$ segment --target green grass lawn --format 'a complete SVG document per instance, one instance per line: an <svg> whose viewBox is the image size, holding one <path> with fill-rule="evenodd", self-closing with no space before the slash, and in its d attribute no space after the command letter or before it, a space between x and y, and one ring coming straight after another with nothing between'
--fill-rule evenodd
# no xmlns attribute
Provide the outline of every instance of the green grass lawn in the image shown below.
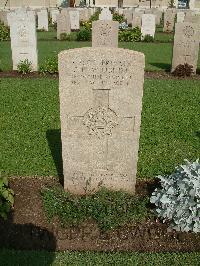
<svg viewBox="0 0 200 266"><path fill-rule="evenodd" d="M51 266L49 265L58 266L95 266L99 265L128 266L153 266L157 265L162 266L167 266L171 265L176 266L199 266L200 257L200 253L121 253L117 252L113 253L81 252L68 252L52 253L48 252L24 251L16 251L2 250L0 253L0 265L5 266Z"/></svg>
<svg viewBox="0 0 200 266"><path fill-rule="evenodd" d="M0 111L1 115L0 119L1 131L0 143L1 149L1 171L3 175L14 176L12 175L23 176L31 175L46 176L52 175L56 177L61 170L59 105L58 90L58 80L45 78L33 79L8 79L4 78L0 80L0 98L1 102ZM156 80L146 79L144 88L143 109L138 170L138 177L142 178L146 177L150 178L158 174L171 172L177 164L183 163L184 159L194 160L200 157L200 131L199 108L199 81L191 80Z"/></svg>
<svg viewBox="0 0 200 266"><path fill-rule="evenodd" d="M169 70L171 65L172 51L172 43L150 43L137 42L133 43L119 43L119 47L122 48L139 51L145 53L145 58L146 64L145 69L148 71L156 71ZM68 49L72 49L77 48L91 46L91 42L59 41L52 39L51 41L41 40L38 41L38 50L39 66L44 63L45 59L49 57L57 55L60 51ZM12 62L11 53L10 42L1 42L0 49L0 68L4 71L12 70ZM198 68L200 68L200 59L198 63Z"/></svg>

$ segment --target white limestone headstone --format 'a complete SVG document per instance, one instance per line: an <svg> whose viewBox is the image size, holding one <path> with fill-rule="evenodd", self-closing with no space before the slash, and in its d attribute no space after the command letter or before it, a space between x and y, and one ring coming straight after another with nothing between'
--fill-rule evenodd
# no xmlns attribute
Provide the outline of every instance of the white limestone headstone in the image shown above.
<svg viewBox="0 0 200 266"><path fill-rule="evenodd" d="M100 14L99 15L99 20L112 20L112 16L113 18L111 11L110 12L109 8L103 8Z"/></svg>
<svg viewBox="0 0 200 266"><path fill-rule="evenodd" d="M70 21L71 30L79 30L80 28L80 24L79 11L69 11Z"/></svg>
<svg viewBox="0 0 200 266"><path fill-rule="evenodd" d="M143 14L142 17L142 25L141 29L142 37L143 40L145 36L148 35L152 36L154 39L155 31L155 15L151 14Z"/></svg>
<svg viewBox="0 0 200 266"><path fill-rule="evenodd" d="M48 31L48 13L46 9L41 9L41 10L37 12L38 20L38 28L39 30L43 30Z"/></svg>
<svg viewBox="0 0 200 266"><path fill-rule="evenodd" d="M137 27L141 29L142 18L142 14L138 12L133 12L132 29L133 28Z"/></svg>
<svg viewBox="0 0 200 266"><path fill-rule="evenodd" d="M182 22L184 22L185 14L184 12L178 12L177 15L177 23Z"/></svg>
<svg viewBox="0 0 200 266"><path fill-rule="evenodd" d="M133 17L133 13L132 10L126 9L125 9L123 13L124 16L126 20L128 25L131 24L132 24Z"/></svg>
<svg viewBox="0 0 200 266"><path fill-rule="evenodd" d="M118 47L118 36L119 22L115 21L111 21L99 20L98 21L94 21L92 24L92 47Z"/></svg>
<svg viewBox="0 0 200 266"><path fill-rule="evenodd" d="M18 64L22 61L27 60L32 63L32 71L37 71L38 67L37 43L36 30L36 22L35 13L32 11L27 11L24 9L18 9L14 12L12 12L8 14L8 16L10 27L11 46L12 52L13 70L17 70L17 68Z"/></svg>
<svg viewBox="0 0 200 266"><path fill-rule="evenodd" d="M60 13L58 9L54 9L52 10L51 11L51 15L52 23L57 23L57 17L59 14Z"/></svg>
<svg viewBox="0 0 200 266"><path fill-rule="evenodd" d="M181 23L176 23L175 28L174 44L173 49L172 69L170 70L173 72L177 66L181 64L182 65L187 63L189 65L193 66L193 70L195 74L196 72L198 58L199 46L199 30L198 25L194 23L183 22Z"/></svg>
<svg viewBox="0 0 200 266"><path fill-rule="evenodd" d="M170 8L166 10L164 14L164 24L163 31L166 32L173 32L174 28L175 19L176 13L176 9Z"/></svg>
<svg viewBox="0 0 200 266"><path fill-rule="evenodd" d="M61 38L61 34L64 33L69 34L71 32L70 23L70 18L68 12L64 12L60 11L62 12L57 16L57 39L60 40Z"/></svg>
<svg viewBox="0 0 200 266"><path fill-rule="evenodd" d="M89 194L103 187L114 190L123 190L133 194L135 190L140 131L144 75L144 69L145 61L144 54L126 49L101 47L95 48L87 48L89 47L63 51L59 55L59 86L61 127L62 153L64 173L64 189L75 194Z"/></svg>

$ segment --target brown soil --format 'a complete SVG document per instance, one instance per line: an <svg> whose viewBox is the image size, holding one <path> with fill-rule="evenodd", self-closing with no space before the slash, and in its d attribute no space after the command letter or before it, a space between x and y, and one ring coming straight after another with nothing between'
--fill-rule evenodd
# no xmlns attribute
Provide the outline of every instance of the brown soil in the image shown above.
<svg viewBox="0 0 200 266"><path fill-rule="evenodd" d="M94 221L87 221L78 227L68 228L62 228L56 218L53 223L48 223L43 210L40 192L41 188L52 185L58 185L58 181L52 178L30 178L12 178L9 183L15 194L15 203L14 208L7 221L0 219L0 248L22 249L29 250L33 249L36 250L44 249L58 251L71 250L110 251L134 251L147 252L188 251L200 251L200 234L171 232L167 232L167 225L153 219L133 225L128 225L106 233L101 232ZM151 193L155 186L155 182L139 181L137 184L137 194L144 195Z"/></svg>
<svg viewBox="0 0 200 266"><path fill-rule="evenodd" d="M171 79L180 80L190 79L195 80L200 80L200 73L197 74L190 77L177 77L173 76L170 72L162 71L145 71L145 78L162 79L167 80ZM20 74L16 71L3 71L5 72L0 72L0 78L21 78L25 79L30 78L39 78L44 77L56 79L58 78L58 74L48 74L44 75L40 73L36 72L34 72L27 74L24 75Z"/></svg>

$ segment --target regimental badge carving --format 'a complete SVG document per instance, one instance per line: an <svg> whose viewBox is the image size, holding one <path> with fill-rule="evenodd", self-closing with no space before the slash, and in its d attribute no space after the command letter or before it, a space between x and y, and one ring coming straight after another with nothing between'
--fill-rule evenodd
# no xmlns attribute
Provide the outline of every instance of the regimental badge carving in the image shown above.
<svg viewBox="0 0 200 266"><path fill-rule="evenodd" d="M89 131L89 135L94 135L100 138L107 135L112 135L112 129L118 125L118 118L115 112L109 108L107 107L100 106L98 107L89 109L87 113L84 115L83 124L87 127Z"/></svg>
<svg viewBox="0 0 200 266"><path fill-rule="evenodd" d="M185 36L188 38L192 37L194 34L194 29L190 26L185 26L183 30Z"/></svg>

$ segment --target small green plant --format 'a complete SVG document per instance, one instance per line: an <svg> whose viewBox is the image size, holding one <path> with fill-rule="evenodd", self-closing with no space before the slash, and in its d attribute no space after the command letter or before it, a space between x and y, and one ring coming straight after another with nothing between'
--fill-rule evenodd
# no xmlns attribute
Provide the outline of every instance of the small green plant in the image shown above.
<svg viewBox="0 0 200 266"><path fill-rule="evenodd" d="M0 41L4 41L9 40L9 37L10 33L9 28L4 25L0 23Z"/></svg>
<svg viewBox="0 0 200 266"><path fill-rule="evenodd" d="M122 42L133 42L133 41L137 42L141 40L141 29L140 31L139 27L135 27L137 28L129 29L123 29L125 30L121 29L119 32L119 41Z"/></svg>
<svg viewBox="0 0 200 266"><path fill-rule="evenodd" d="M77 34L77 41L90 41L91 39L91 30L90 30L86 28L81 28L79 32Z"/></svg>
<svg viewBox="0 0 200 266"><path fill-rule="evenodd" d="M190 75L194 74L193 66L186 63L184 64L179 64L172 73L175 76L181 77L192 76Z"/></svg>
<svg viewBox="0 0 200 266"><path fill-rule="evenodd" d="M22 74L25 75L23 74L27 74L31 72L32 70L32 62L31 62L27 59L24 60L19 62L19 64L17 66L17 71Z"/></svg>
<svg viewBox="0 0 200 266"><path fill-rule="evenodd" d="M113 13L113 20L116 21L117 21L121 24L122 22L126 22L125 21L124 15L121 15L117 13Z"/></svg>
<svg viewBox="0 0 200 266"><path fill-rule="evenodd" d="M77 32L72 32L68 34L66 33L61 33L60 36L60 40L63 41L65 40L70 41L76 41L77 39Z"/></svg>
<svg viewBox="0 0 200 266"><path fill-rule="evenodd" d="M61 33L60 36L60 40L63 41L68 39L68 35L70 34L65 33Z"/></svg>
<svg viewBox="0 0 200 266"><path fill-rule="evenodd" d="M60 220L63 226L73 226L77 225L86 220L91 218L95 220L100 228L104 231L116 228L123 225L127 223L133 223L141 221L145 219L149 215L147 207L148 198L139 198L136 196L129 195L128 193L120 191L116 192L107 190L108 189L103 188L94 194L85 196L76 196L69 193L60 188L46 188L42 190L43 204L45 210L48 218L50 220L57 216Z"/></svg>
<svg viewBox="0 0 200 266"><path fill-rule="evenodd" d="M44 63L40 68L40 72L43 74L57 74L58 72L58 58L56 57L50 57L52 58L47 58Z"/></svg>
<svg viewBox="0 0 200 266"><path fill-rule="evenodd" d="M0 177L0 217L3 217L1 218L6 219L8 214L10 210L13 206L14 202L14 193L12 189L8 188L8 179L5 177Z"/></svg>
<svg viewBox="0 0 200 266"><path fill-rule="evenodd" d="M45 32L47 31L43 28L41 29L37 29L37 32Z"/></svg>
<svg viewBox="0 0 200 266"><path fill-rule="evenodd" d="M152 36L148 34L144 36L143 41L144 42L154 42L154 40L153 36Z"/></svg>
<svg viewBox="0 0 200 266"><path fill-rule="evenodd" d="M84 29L91 30L92 28L92 21L84 21L86 22L81 22L81 27L86 28Z"/></svg>
<svg viewBox="0 0 200 266"><path fill-rule="evenodd" d="M157 188L153 193L150 199L150 201L156 205L156 212L158 216L162 218L164 222L170 220L172 228L178 231L184 231L186 232L191 231L196 232L200 232L200 164L198 160L192 163L186 160L186 164L176 168L176 172L166 177L160 176L157 177L161 180L161 188Z"/></svg>

